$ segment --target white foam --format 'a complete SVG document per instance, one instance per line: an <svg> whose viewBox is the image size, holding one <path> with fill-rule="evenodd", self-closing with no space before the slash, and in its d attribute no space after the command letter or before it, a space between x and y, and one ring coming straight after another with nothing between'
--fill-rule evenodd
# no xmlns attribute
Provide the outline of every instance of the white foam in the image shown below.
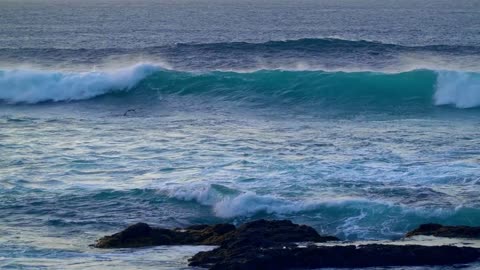
<svg viewBox="0 0 480 270"><path fill-rule="evenodd" d="M231 198L225 198L215 204L213 209L217 217L229 218L239 216L251 216L262 211L269 214L287 214L311 210L314 210L316 207L315 203L303 202L295 202L283 200L272 196L260 196L250 192L246 192L238 196Z"/></svg>
<svg viewBox="0 0 480 270"><path fill-rule="evenodd" d="M185 186L170 188L166 190L169 197L175 198L180 200L189 201L195 201L203 205L213 205L217 202L222 199L222 195L218 192L210 185L185 185Z"/></svg>
<svg viewBox="0 0 480 270"><path fill-rule="evenodd" d="M438 71L436 90L434 97L435 105L453 105L458 108L470 108L480 106L480 74L468 72L450 71Z"/></svg>
<svg viewBox="0 0 480 270"><path fill-rule="evenodd" d="M315 243L315 245L320 246L345 246L354 245L356 246L373 244L390 245L396 245L401 246L410 245L433 246L450 246L465 247L480 248L480 240L475 239L455 238L449 238L430 236L416 236L408 238L404 238L397 240L368 240L349 242L351 241L337 242L339 241L331 242L319 243Z"/></svg>
<svg viewBox="0 0 480 270"><path fill-rule="evenodd" d="M51 71L29 70L11 70L0 72L0 100L12 103L36 103L46 101L67 101L88 99L97 96L113 91L129 90L147 76L160 69L158 66L149 64L138 64L130 67L108 71L78 72L65 72Z"/></svg>
<svg viewBox="0 0 480 270"><path fill-rule="evenodd" d="M277 214L292 214L300 212L313 211L323 208L344 206L349 205L352 207L363 207L367 204L377 204L386 205L390 203L349 197L325 198L321 200L309 201L295 200L290 200L270 195L259 195L250 191L238 191L225 194L218 189L219 185L199 184L193 185L185 185L166 189L167 195L172 198L188 201L194 201L206 206L211 206L215 216L223 218L231 218L243 216L252 216L258 213Z"/></svg>

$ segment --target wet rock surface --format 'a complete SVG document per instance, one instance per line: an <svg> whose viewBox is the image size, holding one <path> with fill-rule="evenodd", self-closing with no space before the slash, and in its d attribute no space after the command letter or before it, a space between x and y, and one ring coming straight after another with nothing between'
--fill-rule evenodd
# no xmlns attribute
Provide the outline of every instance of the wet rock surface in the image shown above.
<svg viewBox="0 0 480 270"><path fill-rule="evenodd" d="M310 244L306 246L297 246L299 242L309 243L318 242L339 241L336 237L319 235L314 229L308 226L295 224L287 220L258 220L236 227L231 224L203 225L196 225L181 229L172 229L154 228L144 223L137 223L118 233L100 238L93 247L102 248L126 248L162 245L214 245L219 246L211 251L200 252L189 259L189 265L211 269L243 270L258 269L302 269L325 268L351 268L393 266L416 266L465 264L480 260L480 250L471 247L373 244L361 245L330 245L326 246ZM429 235L453 237L478 237L478 229L473 227L459 226L444 226L436 224L426 224L407 234L407 236L420 235Z"/></svg>
<svg viewBox="0 0 480 270"><path fill-rule="evenodd" d="M235 226L228 224L204 225L197 225L185 228L186 229L173 229L153 228L144 223L137 223L118 233L108 236L103 237L96 242L93 246L99 248L126 248L152 246L165 245L219 245L223 241L226 234L235 230Z"/></svg>
<svg viewBox="0 0 480 270"><path fill-rule="evenodd" d="M440 237L459 238L463 238L480 239L480 227L460 226L445 226L438 224L431 223L429 224L422 224L416 229L407 233L405 237L419 236L417 235L433 236Z"/></svg>
<svg viewBox="0 0 480 270"><path fill-rule="evenodd" d="M237 228L231 224L201 225L192 226L182 229L173 229L153 228L144 223L137 223L118 233L99 239L93 246L99 248L125 248L164 245L225 245L229 244L262 246L263 247L271 246L282 243L301 242L322 242L336 240L340 239L330 236L321 236L312 228L308 226L295 224L287 220L276 220L272 221L262 220L258 220L253 222L245 223Z"/></svg>
<svg viewBox="0 0 480 270"><path fill-rule="evenodd" d="M382 245L372 244L359 246L309 246L304 248L298 247L286 247L258 248L246 246L235 246L221 247L210 251L198 253L189 260L191 266L205 267L214 270L225 269L234 270L268 269L291 269L348 268L376 267L387 266L414 266L464 264L478 260L480 253L477 249L460 247L446 246L431 247L416 245Z"/></svg>

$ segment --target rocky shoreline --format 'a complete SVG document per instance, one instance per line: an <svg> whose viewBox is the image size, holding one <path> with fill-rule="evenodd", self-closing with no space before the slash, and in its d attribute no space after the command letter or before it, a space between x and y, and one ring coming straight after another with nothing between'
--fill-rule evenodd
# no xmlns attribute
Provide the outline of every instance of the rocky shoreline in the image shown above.
<svg viewBox="0 0 480 270"><path fill-rule="evenodd" d="M118 233L100 238L93 246L97 248L131 248L164 245L212 245L218 247L210 251L200 252L189 259L189 265L211 269L281 269L350 268L392 266L405 266L450 265L471 263L480 260L480 249L469 247L463 247L442 245L434 246L412 245L391 245L377 244L347 245L335 244L322 246L314 244L327 242L340 243L340 239L333 236L320 235L312 227L295 224L288 220L256 220L236 227L232 224L196 225L181 229L175 229L153 228L144 223L137 223ZM480 239L480 227L456 226L444 226L437 224L423 224L419 228L407 233L406 237L422 235L444 237Z"/></svg>

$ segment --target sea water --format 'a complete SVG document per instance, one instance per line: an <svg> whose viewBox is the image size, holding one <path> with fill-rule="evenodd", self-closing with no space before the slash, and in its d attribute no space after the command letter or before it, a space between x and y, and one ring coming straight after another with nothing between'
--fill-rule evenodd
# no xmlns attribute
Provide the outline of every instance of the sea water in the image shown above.
<svg viewBox="0 0 480 270"><path fill-rule="evenodd" d="M284 218L315 227L320 233L334 235L349 241L386 241L400 238L409 230L429 221L452 225L480 225L480 4L476 1L376 1L308 1L238 1L68 0L11 1L0 1L0 266L9 269L188 269L187 258L208 247L161 247L129 250L99 250L88 247L98 238L140 221L168 228L204 223L230 222L236 224L260 218Z"/></svg>

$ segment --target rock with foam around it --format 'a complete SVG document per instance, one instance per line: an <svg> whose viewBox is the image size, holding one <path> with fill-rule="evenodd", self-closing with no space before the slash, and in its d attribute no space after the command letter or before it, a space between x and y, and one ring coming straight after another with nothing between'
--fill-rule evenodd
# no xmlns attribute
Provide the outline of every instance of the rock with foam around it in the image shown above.
<svg viewBox="0 0 480 270"><path fill-rule="evenodd" d="M445 226L438 224L431 223L429 224L422 224L416 229L407 233L406 236L409 237L421 235L441 237L456 238L461 238L480 239L480 227L460 226Z"/></svg>

